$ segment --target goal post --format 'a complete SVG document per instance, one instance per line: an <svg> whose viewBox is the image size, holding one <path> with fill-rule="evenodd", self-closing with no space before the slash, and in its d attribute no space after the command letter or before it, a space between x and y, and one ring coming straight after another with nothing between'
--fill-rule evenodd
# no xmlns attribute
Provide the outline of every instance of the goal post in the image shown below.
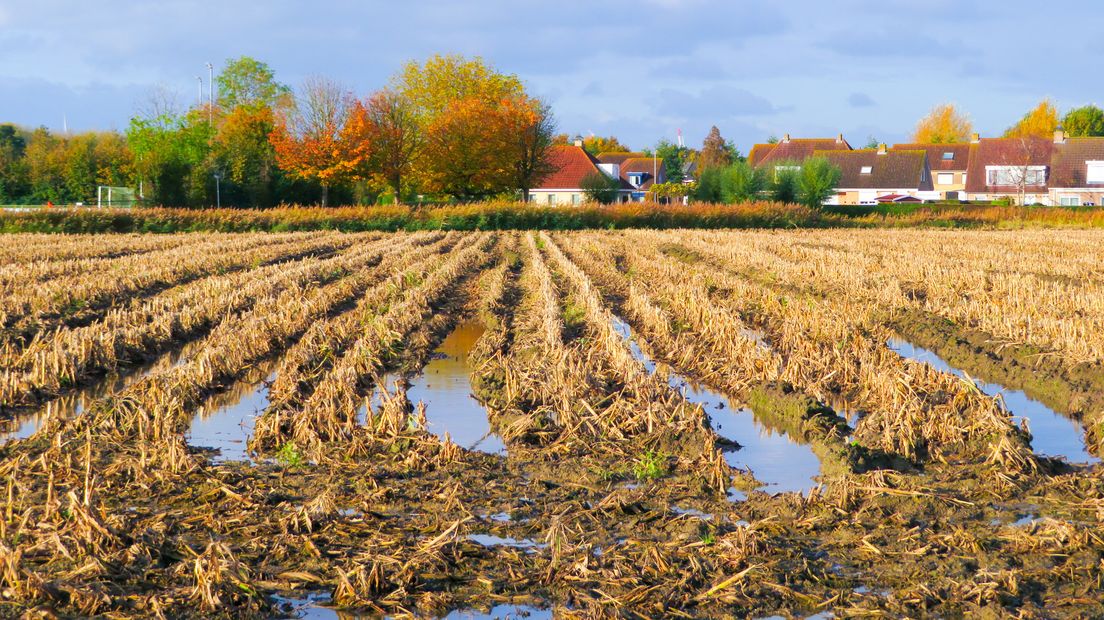
<svg viewBox="0 0 1104 620"><path fill-rule="evenodd" d="M97 186L97 196L96 205L99 207L131 207L135 205L137 201L137 194L134 188L114 186L102 186Z"/></svg>

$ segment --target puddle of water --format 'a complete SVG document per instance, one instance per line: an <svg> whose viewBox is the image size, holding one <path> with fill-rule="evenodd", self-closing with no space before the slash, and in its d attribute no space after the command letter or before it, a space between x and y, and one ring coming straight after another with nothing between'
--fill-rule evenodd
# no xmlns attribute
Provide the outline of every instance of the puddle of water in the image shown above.
<svg viewBox="0 0 1104 620"><path fill-rule="evenodd" d="M304 620L378 620L382 617L375 614L361 614L327 607L333 600L328 592L309 593L304 598L289 598L273 595L270 599L292 617ZM439 620L550 620L554 617L552 610L526 605L499 604L486 611L468 609L452 611L443 616L438 616ZM383 616L388 620L394 616Z"/></svg>
<svg viewBox="0 0 1104 620"><path fill-rule="evenodd" d="M229 389L213 396L198 410L191 423L187 441L190 446L218 449L219 454L213 457L212 462L238 461L252 462L248 452L247 441L253 430L256 417L266 409L269 403L269 389L275 377L275 362L270 362L253 369Z"/></svg>
<svg viewBox="0 0 1104 620"><path fill-rule="evenodd" d="M676 506L672 506L671 510L674 514L682 516L688 516L695 517L704 521L711 521L714 517L714 515L703 512L694 508L686 509Z"/></svg>
<svg viewBox="0 0 1104 620"><path fill-rule="evenodd" d="M518 549L522 549L531 552L546 548L547 544L539 543L531 539L518 539L485 534L472 534L467 536L468 539L485 547L491 547L504 546Z"/></svg>
<svg viewBox="0 0 1104 620"><path fill-rule="evenodd" d="M714 431L721 437L737 443L741 447L725 452L726 461L733 467L750 470L756 478L767 485L767 492L806 492L819 485L814 479L820 472L820 460L809 446L793 441L783 432L776 432L759 423L749 408L734 408L727 397L705 386L697 384L673 372L668 368L669 384L689 402L700 405L706 412ZM613 327L629 346L634 357L645 365L650 373L654 374L657 364L643 352L632 337L631 327L616 315L613 319ZM747 496L737 491L736 501L743 501Z"/></svg>
<svg viewBox="0 0 1104 620"><path fill-rule="evenodd" d="M0 422L0 446L10 441L28 438L38 431L50 419L70 419L81 415L91 407L94 402L119 392L147 376L177 366L193 347L186 346L180 349L166 353L152 361L101 377L81 389L61 396L32 411L16 415L12 419Z"/></svg>
<svg viewBox="0 0 1104 620"><path fill-rule="evenodd" d="M984 393L992 397L1001 396L1007 409L1015 416L1026 419L1032 435L1032 446L1038 454L1064 458L1071 463L1099 463L1100 459L1088 453L1083 440L1082 430L1076 422L1059 414L1044 404L1031 398L1022 391L1008 389L998 384L987 383L975 378L975 382ZM967 374L961 370L953 367L932 351L916 346L904 340L893 338L886 343L889 348L904 358L925 363L938 371L950 373L961 378L968 379Z"/></svg>
<svg viewBox="0 0 1104 620"><path fill-rule="evenodd" d="M436 350L436 355L414 379L406 395L412 403L425 402L428 431L440 437L448 433L454 443L462 447L490 454L506 454L506 447L500 437L491 431L486 410L473 395L470 380L472 369L468 361L468 355L486 329L477 321L463 321L444 340Z"/></svg>

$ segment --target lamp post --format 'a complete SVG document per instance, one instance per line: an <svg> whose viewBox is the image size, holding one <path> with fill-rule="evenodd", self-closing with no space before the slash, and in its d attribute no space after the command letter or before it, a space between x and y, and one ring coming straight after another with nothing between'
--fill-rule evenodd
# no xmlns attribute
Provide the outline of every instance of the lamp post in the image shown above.
<svg viewBox="0 0 1104 620"><path fill-rule="evenodd" d="M208 103L209 113L209 123L213 125L213 64L207 61L206 66L209 72L209 99Z"/></svg>
<svg viewBox="0 0 1104 620"><path fill-rule="evenodd" d="M213 175L216 182L216 207L221 209L220 181L221 175L217 170Z"/></svg>
<svg viewBox="0 0 1104 620"><path fill-rule="evenodd" d="M202 76L196 76L197 84L197 106L200 106L202 103Z"/></svg>

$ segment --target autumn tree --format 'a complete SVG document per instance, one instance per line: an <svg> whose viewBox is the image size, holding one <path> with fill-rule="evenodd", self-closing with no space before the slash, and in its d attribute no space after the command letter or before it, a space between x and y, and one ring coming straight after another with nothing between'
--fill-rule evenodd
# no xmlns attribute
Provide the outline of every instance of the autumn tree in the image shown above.
<svg viewBox="0 0 1104 620"><path fill-rule="evenodd" d="M499 72L478 57L469 59L459 55L434 55L423 63L409 62L391 81L391 89L409 101L413 112L425 128L448 111L454 102L462 100L478 100L486 103L497 102L514 95L523 94L523 85L517 76Z"/></svg>
<svg viewBox="0 0 1104 620"><path fill-rule="evenodd" d="M622 143L614 136L592 136L583 138L583 149L593 156L603 153L610 153L631 152L630 148Z"/></svg>
<svg viewBox="0 0 1104 620"><path fill-rule="evenodd" d="M727 167L734 161L733 154L734 149L721 135L719 129L713 125L709 133L703 142L702 148L698 158L698 173L703 174L707 169Z"/></svg>
<svg viewBox="0 0 1104 620"><path fill-rule="evenodd" d="M417 156L421 151L424 141L424 135L415 115L411 102L402 95L392 90L382 90L363 102L356 102L351 111L343 133L343 142L348 163L357 178L372 180L389 187L397 204L401 201Z"/></svg>
<svg viewBox="0 0 1104 620"><path fill-rule="evenodd" d="M967 116L958 112L953 104L947 103L935 106L929 113L919 121L914 131L912 141L916 143L948 143L967 142L973 130L973 125Z"/></svg>
<svg viewBox="0 0 1104 620"><path fill-rule="evenodd" d="M1072 109L1062 118L1062 127L1069 137L1097 137L1104 136L1104 111L1094 105L1087 105L1082 107Z"/></svg>
<svg viewBox="0 0 1104 620"><path fill-rule="evenodd" d="M528 200L530 190L555 171L549 160L555 129L555 121L549 106L540 100L521 95L517 95L503 100L496 111L498 146L507 162L506 172L509 185L519 190L523 201Z"/></svg>
<svg viewBox="0 0 1104 620"><path fill-rule="evenodd" d="M276 114L273 130L269 136L279 167L294 178L317 181L322 187L321 205L327 207L330 187L350 177L352 173L348 160L342 157L341 136L349 112L351 96L340 85L328 79L315 77L307 79L292 101Z"/></svg>
<svg viewBox="0 0 1104 620"><path fill-rule="evenodd" d="M442 113L437 115L427 130L423 174L425 182L430 191L449 195L463 199L483 198L507 190L506 180L508 171L504 155L494 148L498 140L494 119L498 103L485 101L474 96L452 102Z"/></svg>
<svg viewBox="0 0 1104 620"><path fill-rule="evenodd" d="M1030 111L1019 121L1005 132L1004 137L1009 138L1037 137L1042 138L1051 138L1059 124L1058 110L1049 99L1045 99Z"/></svg>
<svg viewBox="0 0 1104 620"><path fill-rule="evenodd" d="M270 206L275 203L276 154L269 137L275 127L273 110L265 105L242 105L234 108L224 116L213 141L213 156L220 171L229 182L225 192L227 202L234 203L241 202L256 207Z"/></svg>

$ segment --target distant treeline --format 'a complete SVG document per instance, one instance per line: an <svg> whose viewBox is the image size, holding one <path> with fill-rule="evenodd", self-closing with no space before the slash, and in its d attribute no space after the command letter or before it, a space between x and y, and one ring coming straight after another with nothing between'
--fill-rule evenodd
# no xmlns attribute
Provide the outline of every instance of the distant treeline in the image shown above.
<svg viewBox="0 0 1104 620"><path fill-rule="evenodd" d="M629 203L606 206L553 207L511 202L491 202L475 204L423 207L397 205L365 207L285 207L252 210L165 208L115 209L77 208L38 209L0 212L0 232L81 233L169 233L199 231L221 232L339 230L343 231L486 230L562 230L652 228L752 228L903 227L913 226L1010 228L1043 227L1104 228L1104 209L1083 209L947 205L937 206L848 208L835 211L821 211L794 204L759 202L730 205L713 204L665 205L650 203Z"/></svg>

